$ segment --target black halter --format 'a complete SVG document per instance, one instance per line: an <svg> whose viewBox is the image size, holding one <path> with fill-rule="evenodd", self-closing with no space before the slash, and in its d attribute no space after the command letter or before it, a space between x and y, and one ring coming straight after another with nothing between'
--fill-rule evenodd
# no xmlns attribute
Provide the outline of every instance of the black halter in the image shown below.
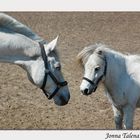
<svg viewBox="0 0 140 140"><path fill-rule="evenodd" d="M96 86L95 89L96 90L98 83L102 80L103 76L107 75L106 74L107 68L107 63L106 59L104 59L105 63L105 67L104 70L103 75L100 76L96 83L89 79L85 77L82 78L87 81L92 85Z"/></svg>
<svg viewBox="0 0 140 140"><path fill-rule="evenodd" d="M41 49L41 53L43 61L44 61L45 69L45 74L42 86L40 87L43 91L45 95L46 95L49 100L53 98L57 93L60 88L67 85L67 81L61 82L59 82L53 74L53 72L52 74L50 70L49 72L48 63L48 58L45 51L44 47L44 43L43 42L39 42L39 45ZM45 91L45 86L47 82L47 79L48 75L49 75L57 86L53 93L52 94L48 94L46 90Z"/></svg>

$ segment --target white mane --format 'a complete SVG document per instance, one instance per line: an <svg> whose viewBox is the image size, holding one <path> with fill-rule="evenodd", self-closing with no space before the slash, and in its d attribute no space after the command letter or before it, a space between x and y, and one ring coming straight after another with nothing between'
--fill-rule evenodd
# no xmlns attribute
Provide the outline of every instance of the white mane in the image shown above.
<svg viewBox="0 0 140 140"><path fill-rule="evenodd" d="M115 52L116 57L118 55L124 57L122 56L126 56L125 55L119 52L117 52L109 48L108 47L107 45L100 43L96 43L96 44L88 46L89 47L86 47L78 54L77 58L80 64L84 65L87 61L90 55L92 55L95 50L99 49L103 51L103 52L107 54L108 53L114 54Z"/></svg>
<svg viewBox="0 0 140 140"><path fill-rule="evenodd" d="M97 48L100 46L102 46L102 44L93 44L95 45L91 45L86 47L78 54L77 59L78 60L80 64L84 65L87 61L89 57L95 50Z"/></svg>
<svg viewBox="0 0 140 140"><path fill-rule="evenodd" d="M0 38L1 42L0 49L0 58L4 58L4 60L7 56L5 55L5 51L7 55L12 56L10 55L17 57L17 55L20 56L23 54L26 56L33 57L40 55L40 50L38 42L43 40L45 39L43 39L35 33L29 28L25 25L8 15L4 14L5 13L0 13ZM55 49L51 52L50 56L52 54L56 56L57 57L59 57L56 49ZM6 46L10 46L9 47L7 51ZM8 53L9 51L9 55Z"/></svg>
<svg viewBox="0 0 140 140"><path fill-rule="evenodd" d="M40 37L36 34L29 28L25 25L21 23L15 19L10 16L7 15L3 13L0 13L0 27L5 28L12 31L17 33L22 34L32 39L37 41L41 41L43 39Z"/></svg>

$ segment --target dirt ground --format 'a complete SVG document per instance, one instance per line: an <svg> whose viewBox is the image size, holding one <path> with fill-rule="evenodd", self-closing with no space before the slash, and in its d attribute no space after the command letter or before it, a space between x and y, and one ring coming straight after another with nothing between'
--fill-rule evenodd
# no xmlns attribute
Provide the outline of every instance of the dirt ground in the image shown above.
<svg viewBox="0 0 140 140"><path fill-rule="evenodd" d="M79 88L82 76L82 69L76 64L76 55L86 46L98 42L102 42L108 45L112 48L121 52L140 53L140 13L125 13L81 12L71 12L67 13L59 12L46 12L42 13L30 12L14 12L9 14L30 27L33 31L37 33L45 39L49 41L53 39L59 34L58 50L60 55L62 66L62 70L65 78L69 83L69 87L71 94L71 98L68 105L61 107L56 106L53 102L47 99L40 89L38 89L27 80L26 72L19 67L14 65L0 63L0 129L115 129L113 113L111 106L106 97L102 86L99 86L95 93L87 97L81 95ZM140 129L140 109L137 109L135 114L134 123L134 129Z"/></svg>

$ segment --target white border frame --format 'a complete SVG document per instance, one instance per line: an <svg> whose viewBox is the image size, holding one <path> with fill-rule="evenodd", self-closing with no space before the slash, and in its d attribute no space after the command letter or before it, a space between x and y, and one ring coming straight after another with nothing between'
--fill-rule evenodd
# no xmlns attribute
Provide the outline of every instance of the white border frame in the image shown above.
<svg viewBox="0 0 140 140"><path fill-rule="evenodd" d="M9 140L13 139L16 140L44 140L48 139L53 140L65 140L69 139L76 140L74 139L81 140L120 140L118 139L123 140L127 139L138 140L140 139L140 131L134 130L133 131L131 130L128 131L128 130L119 131L115 130L87 130L89 131L81 130L65 130L61 131L55 130L34 130L26 131L24 130L20 131L18 130L12 131L6 130L8 131L0 131L0 138L6 140L4 139ZM110 137L107 136L109 133Z"/></svg>
<svg viewBox="0 0 140 140"><path fill-rule="evenodd" d="M17 12L22 11L34 11L36 12L47 11L45 12L52 11L100 11L140 11L140 0L4 0L0 0L0 11L5 12L3 11L10 12L8 11L13 12L13 11ZM0 134L1 139L11 140L12 139L17 140L22 139L26 140L30 139L39 140L44 140L49 139L54 140L59 139L63 140L70 139L82 139L91 140L96 139L102 140L106 138L107 133L119 135L120 133L121 135L126 132L140 135L140 131L124 131L104 130L86 130L88 131L82 130L76 130L78 131L72 130L61 131L55 130L46 130L42 131L38 130L26 131L12 131L14 130L8 131L10 130L2 131L1 129Z"/></svg>
<svg viewBox="0 0 140 140"><path fill-rule="evenodd" d="M0 11L139 11L140 9L140 0L0 0Z"/></svg>

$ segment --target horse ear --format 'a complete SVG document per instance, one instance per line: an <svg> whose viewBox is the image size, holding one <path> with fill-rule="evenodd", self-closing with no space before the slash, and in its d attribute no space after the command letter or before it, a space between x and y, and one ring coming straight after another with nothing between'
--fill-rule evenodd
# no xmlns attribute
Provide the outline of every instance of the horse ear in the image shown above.
<svg viewBox="0 0 140 140"><path fill-rule="evenodd" d="M56 38L47 44L44 44L45 48L46 54L48 54L52 51L54 50L57 45L58 35Z"/></svg>

